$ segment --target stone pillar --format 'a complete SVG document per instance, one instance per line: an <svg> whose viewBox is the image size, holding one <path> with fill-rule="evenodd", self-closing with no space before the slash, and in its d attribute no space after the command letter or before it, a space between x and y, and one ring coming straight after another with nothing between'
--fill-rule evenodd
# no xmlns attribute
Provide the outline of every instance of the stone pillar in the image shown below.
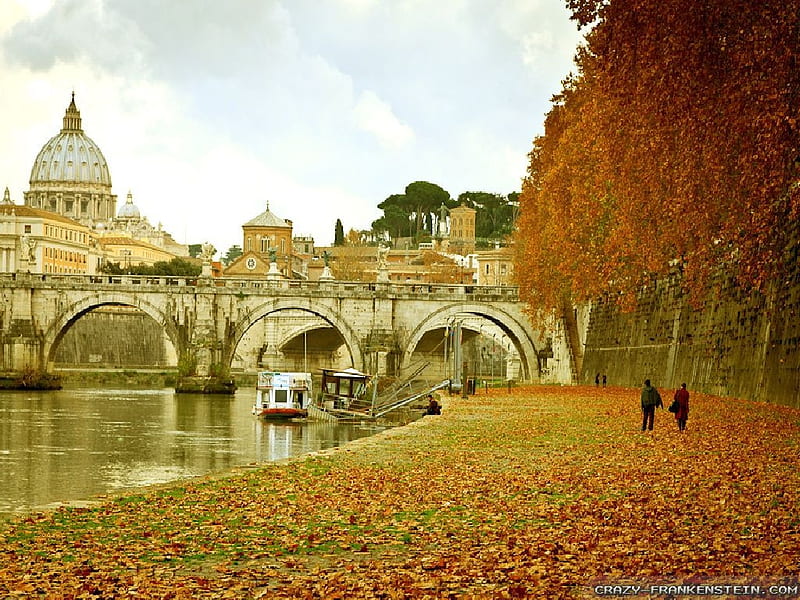
<svg viewBox="0 0 800 600"><path fill-rule="evenodd" d="M176 386L176 392L214 394L234 394L236 386L229 373L229 365L222 363L222 358L224 343L216 334L215 321L215 296L211 288L198 288L195 298L194 307L195 319L192 326L191 335L184 360L194 365L194 373L180 376Z"/></svg>
<svg viewBox="0 0 800 600"><path fill-rule="evenodd" d="M330 268L327 264L324 268L322 273L319 278L319 281L332 281L335 279Z"/></svg>
<svg viewBox="0 0 800 600"><path fill-rule="evenodd" d="M269 280L278 280L284 278L278 269L276 261L270 261L270 267L265 277Z"/></svg>

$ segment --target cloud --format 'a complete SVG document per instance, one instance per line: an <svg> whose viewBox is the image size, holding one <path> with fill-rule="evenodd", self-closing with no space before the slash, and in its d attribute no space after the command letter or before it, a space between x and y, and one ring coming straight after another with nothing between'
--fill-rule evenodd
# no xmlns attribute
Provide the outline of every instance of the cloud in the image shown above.
<svg viewBox="0 0 800 600"><path fill-rule="evenodd" d="M0 6L0 185L9 185L14 200L21 201L33 161L44 143L57 133L73 88L86 132L100 146L108 161L115 192L122 200L130 188L140 209L153 223L160 222L181 241L209 241L221 250L241 241L241 224L260 213L268 199L273 212L294 222L296 232L313 235L321 245L331 242L336 218L347 228L366 229L380 215L376 205L414 180L427 180L439 184L455 196L464 191L508 192L518 190L533 139L540 131L550 98L569 71L578 34L561 3L538 0L455 0L444 2L353 0L194 0L185 3L156 0L37 0L34 4L5 0Z"/></svg>
<svg viewBox="0 0 800 600"><path fill-rule="evenodd" d="M401 122L394 114L390 105L379 98L374 92L367 90L361 94L354 108L354 115L357 123L360 128L374 135L384 146L394 148L403 148L412 142L414 138L413 130L407 125Z"/></svg>

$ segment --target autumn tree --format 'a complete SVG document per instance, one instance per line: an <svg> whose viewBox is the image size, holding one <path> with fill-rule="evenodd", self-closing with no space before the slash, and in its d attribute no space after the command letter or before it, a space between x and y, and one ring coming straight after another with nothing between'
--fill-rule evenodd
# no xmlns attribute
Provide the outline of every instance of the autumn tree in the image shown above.
<svg viewBox="0 0 800 600"><path fill-rule="evenodd" d="M688 0L569 0L567 4L580 26L592 26L576 56L577 74L566 79L545 120L545 134L535 140L521 197L517 233L517 277L523 297L532 308L556 309L571 302L609 295L624 301L633 299L641 286L674 270L681 273L683 285L697 297L722 273L732 277L745 289L759 289L778 276L788 241L788 224L798 218L798 114L800 87L800 0L711 0L701 3Z"/></svg>

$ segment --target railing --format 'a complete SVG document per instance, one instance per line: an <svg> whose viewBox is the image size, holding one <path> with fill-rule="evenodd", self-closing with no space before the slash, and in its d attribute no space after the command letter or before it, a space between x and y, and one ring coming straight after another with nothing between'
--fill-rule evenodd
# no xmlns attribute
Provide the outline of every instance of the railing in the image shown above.
<svg viewBox="0 0 800 600"><path fill-rule="evenodd" d="M454 296L469 296L479 300L492 298L513 301L518 301L518 288L514 286L486 286L430 283L316 281L279 279L273 280L265 279L220 277L214 278L137 275L34 274L0 273L0 287L32 286L42 287L66 285L70 287L125 286L134 286L164 288L220 288L243 293L274 292L281 290L288 292L305 292L322 293L327 296L342 294L382 295L400 297Z"/></svg>

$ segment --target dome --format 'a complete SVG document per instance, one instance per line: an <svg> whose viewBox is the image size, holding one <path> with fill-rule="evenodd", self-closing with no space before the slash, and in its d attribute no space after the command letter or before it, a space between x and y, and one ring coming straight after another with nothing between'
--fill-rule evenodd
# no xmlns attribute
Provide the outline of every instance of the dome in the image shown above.
<svg viewBox="0 0 800 600"><path fill-rule="evenodd" d="M117 214L117 218L124 219L140 219L141 217L140 212L137 206L133 202L132 197L132 193L129 191L127 195L127 199L125 204L121 207Z"/></svg>
<svg viewBox="0 0 800 600"><path fill-rule="evenodd" d="M60 133L49 140L40 151L34 162L30 177L30 184L59 182L97 184L111 188L111 180L106 160L96 143L84 133L81 127L80 113L76 107L73 93L71 102L66 111Z"/></svg>

